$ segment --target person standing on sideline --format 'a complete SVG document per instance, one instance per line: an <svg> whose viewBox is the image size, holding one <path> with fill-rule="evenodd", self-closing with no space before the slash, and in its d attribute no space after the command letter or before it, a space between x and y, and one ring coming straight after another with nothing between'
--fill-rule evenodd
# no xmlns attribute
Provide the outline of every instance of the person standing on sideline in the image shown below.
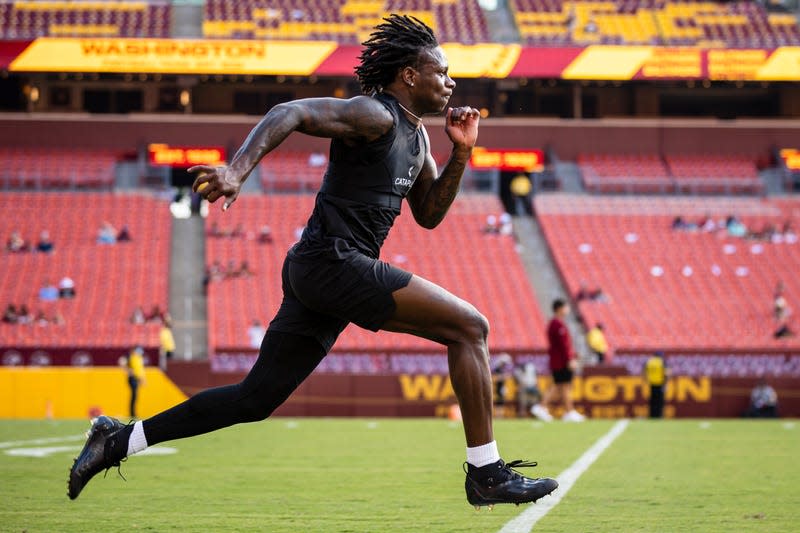
<svg viewBox="0 0 800 533"><path fill-rule="evenodd" d="M665 386L670 373L665 361L663 352L656 352L647 360L644 366L643 371L644 378L649 387L649 418L662 418L665 398Z"/></svg>
<svg viewBox="0 0 800 533"><path fill-rule="evenodd" d="M159 333L159 344L160 366L162 369L166 369L167 362L173 358L176 347L176 345L172 329L172 323L171 316L167 313L165 313Z"/></svg>
<svg viewBox="0 0 800 533"><path fill-rule="evenodd" d="M130 393L130 400L129 409L131 419L137 419L136 410L136 405L138 398L138 391L139 387L145 384L145 375L143 355L144 353L142 347L136 346L129 354L125 362Z"/></svg>
<svg viewBox="0 0 800 533"><path fill-rule="evenodd" d="M199 435L239 423L259 421L269 417L322 360L350 321L365 329L406 333L438 342L447 348L450 377L461 410L466 440L465 489L468 502L476 506L532 502L552 492L559 484L551 478L525 478L514 469L536 465L525 461L503 462L493 435L492 410L492 381L487 344L488 321L475 307L433 283L380 260L380 249L405 199L416 223L431 230L443 220L459 189L462 175L477 139L479 112L471 107L446 108L456 83L449 76L446 58L431 29L416 18L392 14L379 24L366 42L355 71L364 94L350 99L324 98L299 99L274 106L254 128L227 166L196 166L189 170L199 175L192 188L211 203L224 198L223 211L232 206L244 182L260 161L295 131L331 140L329 163L311 216L297 243L288 252L282 272L283 301L262 342L258 360L240 384L206 390L153 417L128 426L102 416L93 425L87 443L70 471L69 496L74 499L97 472L118 464L124 458L156 443ZM445 111L445 132L453 145L445 168L438 172L421 116Z"/></svg>
<svg viewBox="0 0 800 533"><path fill-rule="evenodd" d="M602 323L597 323L594 327L589 330L586 335L586 341L589 347L598 359L598 364L611 363L611 356L608 343L604 333L604 327Z"/></svg>
<svg viewBox="0 0 800 533"><path fill-rule="evenodd" d="M563 405L564 411L562 420L572 422L580 422L585 420L585 416L574 409L572 394L572 382L577 365L577 360L572 345L570 334L565 321L570 312L570 306L562 299L553 300L552 308L554 315L548 325L547 329L549 364L553 379L553 383L547 390L541 404L534 407L531 412L539 419L546 420L550 415L548 408L558 401Z"/></svg>

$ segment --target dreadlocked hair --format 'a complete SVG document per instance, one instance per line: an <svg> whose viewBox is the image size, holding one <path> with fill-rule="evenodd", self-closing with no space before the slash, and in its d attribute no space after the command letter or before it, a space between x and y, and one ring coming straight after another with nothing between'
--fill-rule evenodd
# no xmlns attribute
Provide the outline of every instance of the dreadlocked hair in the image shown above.
<svg viewBox="0 0 800 533"><path fill-rule="evenodd" d="M379 24L363 44L364 48L359 58L361 63L354 69L363 93L369 95L380 91L394 80L398 71L404 67L416 65L421 50L435 48L439 45L432 29L416 17L404 15L392 14L383 19L383 23Z"/></svg>

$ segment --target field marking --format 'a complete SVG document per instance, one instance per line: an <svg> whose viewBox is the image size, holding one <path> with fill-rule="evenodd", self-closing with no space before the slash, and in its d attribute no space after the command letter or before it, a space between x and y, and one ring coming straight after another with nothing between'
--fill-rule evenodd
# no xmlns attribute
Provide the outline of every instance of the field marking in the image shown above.
<svg viewBox="0 0 800 533"><path fill-rule="evenodd" d="M13 448L4 450L4 454L13 457L22 457L45 458L55 454L75 453L81 450L81 446L50 446L46 447L27 447ZM165 446L154 446L136 454L135 457L146 456L156 456L171 455L178 452L177 448Z"/></svg>
<svg viewBox="0 0 800 533"><path fill-rule="evenodd" d="M17 457L27 457L44 458L57 453L76 452L80 450L81 446L53 446L49 447L12 448L4 451L6 455Z"/></svg>
<svg viewBox="0 0 800 533"><path fill-rule="evenodd" d="M606 434L601 437L569 467L556 478L559 483L559 488L549 497L541 499L537 504L533 505L503 526L499 533L529 533L535 524L560 502L578 479L599 457L628 426L629 420L625 419L617 422Z"/></svg>
<svg viewBox="0 0 800 533"><path fill-rule="evenodd" d="M29 445L34 445L55 443L86 440L86 434L81 435L77 435L61 437L57 437L41 438L25 440L0 442L0 449Z"/></svg>

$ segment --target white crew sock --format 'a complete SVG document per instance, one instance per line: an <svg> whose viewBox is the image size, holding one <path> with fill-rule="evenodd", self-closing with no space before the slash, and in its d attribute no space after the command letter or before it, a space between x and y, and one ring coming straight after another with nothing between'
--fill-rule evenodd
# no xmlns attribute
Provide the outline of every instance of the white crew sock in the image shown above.
<svg viewBox="0 0 800 533"><path fill-rule="evenodd" d="M496 441L491 442L477 447L467 447L466 451L467 457L467 462L475 467L480 467L499 461L500 457L497 446Z"/></svg>
<svg viewBox="0 0 800 533"><path fill-rule="evenodd" d="M127 456L129 456L142 451L147 448L148 444L144 433L142 421L137 421L134 425L132 432L129 438L128 445Z"/></svg>

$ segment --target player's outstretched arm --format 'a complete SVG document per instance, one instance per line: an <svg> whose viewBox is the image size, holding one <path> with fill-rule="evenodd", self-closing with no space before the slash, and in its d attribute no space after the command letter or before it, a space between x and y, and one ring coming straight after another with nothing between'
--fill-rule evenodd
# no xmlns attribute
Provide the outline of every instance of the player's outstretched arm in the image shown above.
<svg viewBox="0 0 800 533"><path fill-rule="evenodd" d="M479 113L476 109L469 107L449 108L446 117L445 130L453 144L451 155L438 177L436 165L429 151L426 157L426 162L408 196L408 202L417 223L428 229L433 229L443 220L459 189L462 176L471 155L472 149L477 141Z"/></svg>
<svg viewBox="0 0 800 533"><path fill-rule="evenodd" d="M199 193L211 203L225 196L224 210L231 205L238 195L241 186L261 159L278 146L294 131L320 137L339 138L349 143L371 142L384 134L393 126L393 117L383 105L371 98L363 95L346 100L333 98L316 98L302 99L280 104L272 108L255 126L236 153L228 166L214 166L200 165L190 168L189 172L199 174L193 185L193 190Z"/></svg>

